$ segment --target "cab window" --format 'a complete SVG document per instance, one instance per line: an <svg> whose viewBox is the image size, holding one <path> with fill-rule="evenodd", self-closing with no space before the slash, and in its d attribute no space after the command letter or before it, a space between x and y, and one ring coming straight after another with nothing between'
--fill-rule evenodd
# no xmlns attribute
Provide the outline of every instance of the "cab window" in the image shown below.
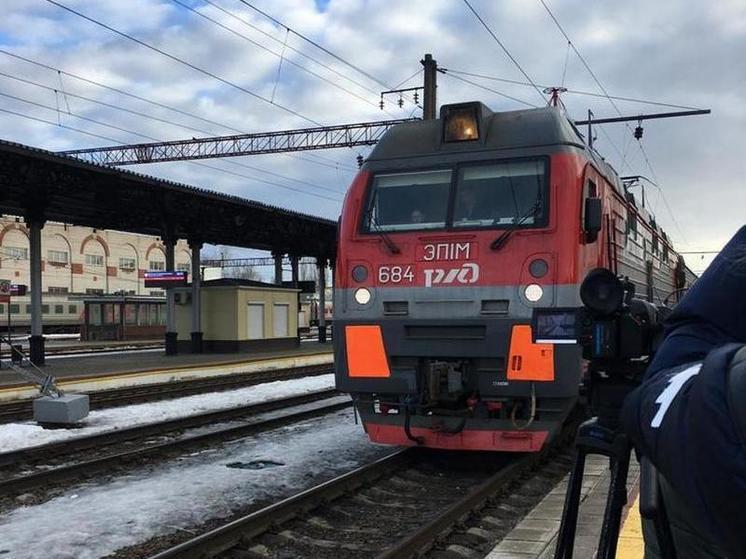
<svg viewBox="0 0 746 559"><path fill-rule="evenodd" d="M501 227L517 225L531 226L543 222L546 214L545 179L546 172L544 160L534 160L470 166L461 169L457 183L453 219L453 227Z"/></svg>
<svg viewBox="0 0 746 559"><path fill-rule="evenodd" d="M446 224L451 177L451 170L433 170L429 171L377 175L374 180L368 210L364 219L365 229L369 231L397 231L435 229L443 229Z"/></svg>

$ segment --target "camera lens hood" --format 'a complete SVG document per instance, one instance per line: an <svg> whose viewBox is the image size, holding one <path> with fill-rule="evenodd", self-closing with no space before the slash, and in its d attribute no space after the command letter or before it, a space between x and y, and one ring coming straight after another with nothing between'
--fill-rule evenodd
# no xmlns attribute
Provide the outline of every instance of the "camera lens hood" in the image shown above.
<svg viewBox="0 0 746 559"><path fill-rule="evenodd" d="M582 283L580 289L580 296L583 303L590 310L600 315L609 315L622 309L623 305L625 289L623 283L610 270L602 268L596 268L588 273Z"/></svg>

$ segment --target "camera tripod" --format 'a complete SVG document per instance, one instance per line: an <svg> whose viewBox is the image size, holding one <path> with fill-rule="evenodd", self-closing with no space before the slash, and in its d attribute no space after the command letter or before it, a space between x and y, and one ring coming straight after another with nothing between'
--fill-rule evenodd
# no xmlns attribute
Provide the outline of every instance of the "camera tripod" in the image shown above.
<svg viewBox="0 0 746 559"><path fill-rule="evenodd" d="M615 559L623 509L627 501L626 483L632 447L628 437L619 429L617 417L594 417L579 426L576 441L577 454L569 480L554 559L572 559L579 510L581 489L586 457L593 454L609 457L611 476L596 559ZM651 463L643 457L641 464L641 510L644 517L653 520L662 559L677 559L657 479L657 475Z"/></svg>

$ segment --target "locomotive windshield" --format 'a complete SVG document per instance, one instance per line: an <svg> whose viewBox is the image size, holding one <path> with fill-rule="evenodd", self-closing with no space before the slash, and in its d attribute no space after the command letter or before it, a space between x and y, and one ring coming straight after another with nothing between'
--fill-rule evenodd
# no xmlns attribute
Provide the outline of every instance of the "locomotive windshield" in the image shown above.
<svg viewBox="0 0 746 559"><path fill-rule="evenodd" d="M532 225L541 221L543 210L541 201L545 172L545 163L539 160L464 167L459 171L453 216L453 227L464 227L507 226L517 224Z"/></svg>
<svg viewBox="0 0 746 559"><path fill-rule="evenodd" d="M370 232L390 232L420 230L441 230L447 227L460 228L507 228L517 226L531 227L545 222L547 214L546 199L546 164L544 160L537 159L487 164L474 164L459 166L456 172L449 170L437 170L377 175L374 180L363 227ZM451 196L452 187L456 192ZM452 180L454 173L457 180Z"/></svg>
<svg viewBox="0 0 746 559"><path fill-rule="evenodd" d="M445 227L447 216L449 194L452 174L450 170L431 171L380 175L376 177L373 187L373 195L366 224L370 230L393 231L428 229L441 229Z"/></svg>

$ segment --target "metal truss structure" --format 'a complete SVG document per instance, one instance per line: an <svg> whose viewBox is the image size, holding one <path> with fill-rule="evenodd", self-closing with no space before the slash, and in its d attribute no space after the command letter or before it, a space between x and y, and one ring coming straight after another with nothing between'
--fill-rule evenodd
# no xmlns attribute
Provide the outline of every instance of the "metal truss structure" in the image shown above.
<svg viewBox="0 0 746 559"><path fill-rule="evenodd" d="M92 163L113 166L189 160L327 149L346 147L366 146L375 144L388 129L398 124L413 121L418 119L398 119L393 120L326 126L282 131L233 135L172 141L100 147L65 151L59 153L77 157Z"/></svg>

